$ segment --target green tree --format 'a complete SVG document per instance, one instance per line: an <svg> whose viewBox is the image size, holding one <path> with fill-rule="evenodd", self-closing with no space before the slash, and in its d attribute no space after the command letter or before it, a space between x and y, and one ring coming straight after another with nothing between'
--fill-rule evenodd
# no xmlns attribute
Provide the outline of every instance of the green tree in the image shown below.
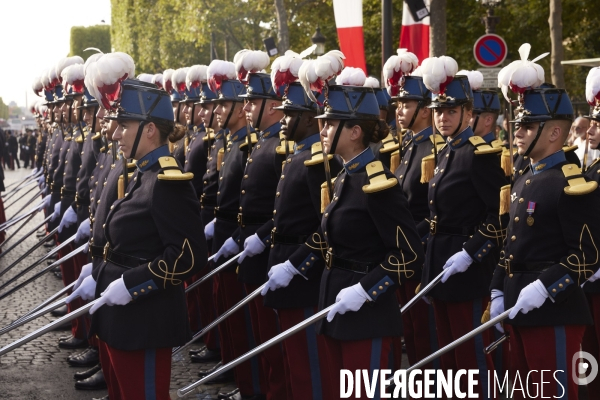
<svg viewBox="0 0 600 400"><path fill-rule="evenodd" d="M111 41L110 26L106 25L97 25L88 27L75 26L71 28L70 39L70 56L78 55L86 59L95 52L84 52L83 50L90 47L97 48L106 53L111 51Z"/></svg>

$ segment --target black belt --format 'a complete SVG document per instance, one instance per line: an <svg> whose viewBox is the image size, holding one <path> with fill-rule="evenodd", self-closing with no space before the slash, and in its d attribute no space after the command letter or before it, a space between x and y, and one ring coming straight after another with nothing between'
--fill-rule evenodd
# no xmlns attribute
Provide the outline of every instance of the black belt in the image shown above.
<svg viewBox="0 0 600 400"><path fill-rule="evenodd" d="M326 261L327 269L335 268L340 269L346 270L358 273L365 274L373 270L377 263L369 262L361 262L353 260L348 260L334 255L328 251L326 255Z"/></svg>
<svg viewBox="0 0 600 400"><path fill-rule="evenodd" d="M88 196L82 198L77 194L75 197L75 201L77 206L88 206L91 204L90 197Z"/></svg>
<svg viewBox="0 0 600 400"><path fill-rule="evenodd" d="M62 187L60 187L56 188L56 186L53 182L51 185L50 183L50 192L53 194L60 194L62 189Z"/></svg>
<svg viewBox="0 0 600 400"><path fill-rule="evenodd" d="M238 214L236 213L221 211L215 208L214 213L216 218L219 219L230 222L238 223Z"/></svg>
<svg viewBox="0 0 600 400"><path fill-rule="evenodd" d="M103 246L98 246L89 244L89 249L90 255L94 258L103 258L103 254L104 248Z"/></svg>
<svg viewBox="0 0 600 400"><path fill-rule="evenodd" d="M473 227L460 227L441 225L434 220L429 221L430 227L430 235L443 234L449 235L468 236L473 235L477 231L478 227L477 226Z"/></svg>
<svg viewBox="0 0 600 400"><path fill-rule="evenodd" d="M212 207L216 207L216 199L207 199L204 194L203 194L200 199L200 202L202 206Z"/></svg>
<svg viewBox="0 0 600 400"><path fill-rule="evenodd" d="M104 260L113 264L129 269L137 267L142 264L148 263L150 260L138 258L121 253L116 252L110 248L107 243L104 252Z"/></svg>
<svg viewBox="0 0 600 400"><path fill-rule="evenodd" d="M306 242L308 235L286 235L272 231L271 234L272 244L296 245L300 245Z"/></svg>
<svg viewBox="0 0 600 400"><path fill-rule="evenodd" d="M557 263L551 261L533 262L513 262L510 260L506 260L507 266L509 273L516 272L541 272Z"/></svg>
<svg viewBox="0 0 600 400"><path fill-rule="evenodd" d="M237 215L237 219L238 225L244 227L247 225L262 225L272 218L272 215L258 216L260 215L243 215L242 213L238 213Z"/></svg>
<svg viewBox="0 0 600 400"><path fill-rule="evenodd" d="M63 187L60 192L62 197L64 198L67 197L73 197L73 199L76 195L76 191L74 190L70 190Z"/></svg>

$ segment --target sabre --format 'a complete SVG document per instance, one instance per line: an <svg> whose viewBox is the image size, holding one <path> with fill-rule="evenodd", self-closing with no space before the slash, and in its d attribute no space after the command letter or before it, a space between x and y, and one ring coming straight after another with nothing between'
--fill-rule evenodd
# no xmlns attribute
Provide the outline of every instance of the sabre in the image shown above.
<svg viewBox="0 0 600 400"><path fill-rule="evenodd" d="M25 207L35 200L31 200L34 199L38 197L38 196L42 194L42 191L43 190L39 189L26 204ZM5 210L9 208L14 204L15 204L22 199L22 197L14 201L8 205L4 208ZM17 214L22 210L25 208L23 207L15 214ZM32 190L29 190L28 192L23 195L24 196ZM36 188L35 186L31 188L33 189Z"/></svg>
<svg viewBox="0 0 600 400"><path fill-rule="evenodd" d="M190 341L183 345L174 349L172 353L172 356L179 354L183 349L192 344L222 322L231 315L233 314L259 295L262 290L266 285L266 283L241 300L230 309L225 312L214 321L195 334Z"/></svg>
<svg viewBox="0 0 600 400"><path fill-rule="evenodd" d="M31 214L16 230L6 237L2 243L0 243L0 247L1 247L7 242L11 239L26 225L35 217L35 214Z"/></svg>
<svg viewBox="0 0 600 400"><path fill-rule="evenodd" d="M60 297L67 293L70 289L74 287L76 280L70 284L66 286L62 289L40 304L5 327L0 331L0 335L4 333L4 329L6 329L10 327L31 315L31 314L35 313L40 310L43 309ZM64 303L60 303L61 306Z"/></svg>
<svg viewBox="0 0 600 400"><path fill-rule="evenodd" d="M504 335L485 348L484 351L485 354L489 354L492 352L505 341L509 339L510 335L506 332Z"/></svg>
<svg viewBox="0 0 600 400"><path fill-rule="evenodd" d="M14 342L11 343L0 349L0 356L4 355L13 350L21 346L54 329L59 326L71 321L76 318L89 312L89 309L97 302L101 299L99 298L83 306L72 312L61 317L49 324L44 326Z"/></svg>
<svg viewBox="0 0 600 400"><path fill-rule="evenodd" d="M401 313L403 313L409 309L419 300L426 294L436 285L440 282L446 270L442 270L442 272L435 277L429 284L424 287L426 288L421 289L418 294L414 297L401 308Z"/></svg>
<svg viewBox="0 0 600 400"><path fill-rule="evenodd" d="M1 271L0 272L0 277L3 275L23 260L32 253L49 239L58 231L58 227L57 226L54 230L49 233L30 249L18 259L10 265L5 269Z"/></svg>
<svg viewBox="0 0 600 400"><path fill-rule="evenodd" d="M75 234L53 249L40 259L28 267L21 271L4 283L4 284L0 285L0 290L4 288L28 272L47 259L57 253L72 242L75 240ZM8 268L0 272L0 275L4 274L8 269Z"/></svg>
<svg viewBox="0 0 600 400"><path fill-rule="evenodd" d="M41 271L4 293L0 294L0 300L1 300L18 290L37 279L57 266L79 254L83 251L86 246L86 243L78 248L72 251L58 260L46 267ZM28 270L30 270L44 261L44 257L35 264L29 267ZM0 288L4 288L9 282L0 287ZM25 273L23 272L21 275Z"/></svg>
<svg viewBox="0 0 600 400"><path fill-rule="evenodd" d="M231 264L235 261L241 256L242 252L241 252L220 266L214 269L198 280L189 285L186 289L186 293L192 290L202 283L206 281L218 273L222 271ZM207 260L207 262L211 261L214 257L214 255Z"/></svg>
<svg viewBox="0 0 600 400"><path fill-rule="evenodd" d="M507 125L509 129L509 141L510 163L510 169L511 173L510 176L511 186L514 182L514 153L513 144L514 138L513 129L513 125L509 122ZM512 104L509 100L509 106L507 112L508 112L507 117L508 118L512 117Z"/></svg>
<svg viewBox="0 0 600 400"><path fill-rule="evenodd" d="M25 213L12 218L5 222L1 224L0 225L0 231L3 231L10 226L22 220L28 216L38 211L38 208L40 204L41 206L41 201L40 203Z"/></svg>
<svg viewBox="0 0 600 400"><path fill-rule="evenodd" d="M13 197L20 191L33 183L35 183L34 180L16 188L10 192L5 194L5 197L3 197L3 201L6 201ZM32 190L38 186L32 186L23 196L28 193Z"/></svg>
<svg viewBox="0 0 600 400"><path fill-rule="evenodd" d="M582 165L582 173L586 173L585 172L587 169L588 154L589 148L589 137L587 129L585 133L585 138L584 155Z"/></svg>
<svg viewBox="0 0 600 400"><path fill-rule="evenodd" d="M66 297L65 299L61 299L45 307L30 314L21 317L9 325L5 327L0 330L0 336L5 334L9 332L50 312L66 304Z"/></svg>
<svg viewBox="0 0 600 400"><path fill-rule="evenodd" d="M20 182L17 187L14 188L10 190L3 194L3 199L6 200L4 197L8 195L12 194L17 191L18 191L24 187L25 187L34 182L36 182L29 179L25 179L21 181ZM6 190L8 187L7 185Z"/></svg>
<svg viewBox="0 0 600 400"><path fill-rule="evenodd" d="M18 180L9 184L4 188L7 189L17 184L19 184L19 185L26 182L26 181L38 176L37 174L33 175L29 175L20 180Z"/></svg>
<svg viewBox="0 0 600 400"><path fill-rule="evenodd" d="M444 354L453 349L457 347L463 343L469 340L475 336L488 329L507 318L509 313L513 310L512 306L511 308L505 311L499 315L487 322L474 329L465 335L442 348L408 368L407 373L411 372L413 370L418 369Z"/></svg>
<svg viewBox="0 0 600 400"><path fill-rule="evenodd" d="M40 228L47 222L49 221L52 216L53 215L49 215L48 217L43 220L40 224L35 226L32 230L27 233L15 243L12 246L5 250L0 253L0 258L4 257L7 253L15 248L21 243L28 237L35 232ZM4 244L3 242L0 246L0 247Z"/></svg>
<svg viewBox="0 0 600 400"><path fill-rule="evenodd" d="M298 332L318 321L326 317L327 313L333 308L334 304L322 310L310 317L253 349L236 359L222 366L212 373L193 383L178 390L177 393L178 397L183 397L192 392L196 387L233 368L251 358L266 349L280 342L289 336ZM2 350L0 350L0 355L3 355Z"/></svg>

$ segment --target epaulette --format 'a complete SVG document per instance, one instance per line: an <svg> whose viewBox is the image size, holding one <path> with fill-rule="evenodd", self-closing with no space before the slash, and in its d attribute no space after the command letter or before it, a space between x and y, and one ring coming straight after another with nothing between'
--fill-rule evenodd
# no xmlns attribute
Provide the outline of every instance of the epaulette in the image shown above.
<svg viewBox="0 0 600 400"><path fill-rule="evenodd" d="M436 150L438 153L445 147L447 143L443 136L437 133L430 135L430 139L432 143L436 146ZM432 151L433 153L433 148Z"/></svg>
<svg viewBox="0 0 600 400"><path fill-rule="evenodd" d="M576 145L572 145L574 146L565 146L561 149L566 153L567 152L574 151L578 149L578 146Z"/></svg>
<svg viewBox="0 0 600 400"><path fill-rule="evenodd" d="M97 132L93 137L92 135L92 140L99 140L101 137L102 136L100 132Z"/></svg>
<svg viewBox="0 0 600 400"><path fill-rule="evenodd" d="M129 162L131 163L127 163L127 169L130 170L134 170L137 166L135 162Z"/></svg>
<svg viewBox="0 0 600 400"><path fill-rule="evenodd" d="M207 132L205 136L203 137L203 141L206 141L213 140L215 137L214 131L210 130L212 131L207 130Z"/></svg>
<svg viewBox="0 0 600 400"><path fill-rule="evenodd" d="M504 145L502 141L498 139L491 141L490 145L495 148L504 148Z"/></svg>
<svg viewBox="0 0 600 400"><path fill-rule="evenodd" d="M224 156L225 150L224 148L220 148L218 151L217 156L217 162L216 167L217 171L220 171L223 163Z"/></svg>
<svg viewBox="0 0 600 400"><path fill-rule="evenodd" d="M392 177L388 178L386 177L383 164L379 161L374 161L366 165L366 170L370 183L362 188L365 193L373 193L381 191L392 187L399 183L397 177Z"/></svg>
<svg viewBox="0 0 600 400"><path fill-rule="evenodd" d="M381 153L387 153L395 151L399 149L399 145L396 141L394 137L390 132L382 141L382 146L379 151Z"/></svg>
<svg viewBox="0 0 600 400"><path fill-rule="evenodd" d="M498 148L495 148L486 142L482 137L476 136L472 136L468 139L472 145L475 146L475 150L474 154L479 155L494 154L502 152L502 149Z"/></svg>
<svg viewBox="0 0 600 400"><path fill-rule="evenodd" d="M307 166L311 166L323 163L324 159L323 154L322 144L321 142L317 142L311 145L311 159L309 160L304 161L304 165ZM334 156L329 154L327 156L328 160L331 160Z"/></svg>
<svg viewBox="0 0 600 400"><path fill-rule="evenodd" d="M118 182L118 199L120 199L124 197L125 193L125 187L122 173L119 177ZM134 174L133 172L129 173L128 174L128 180L129 182L132 178Z"/></svg>
<svg viewBox="0 0 600 400"><path fill-rule="evenodd" d="M76 143L82 144L84 141L84 135L83 133L80 135L75 139Z"/></svg>
<svg viewBox="0 0 600 400"><path fill-rule="evenodd" d="M175 181L186 181L191 180L194 176L194 174L190 172L183 172L173 157L165 156L158 159L161 169L161 173L157 174L158 180Z"/></svg>
<svg viewBox="0 0 600 400"><path fill-rule="evenodd" d="M258 137L256 133L251 133L250 137L251 139L251 143L254 144L258 143ZM239 146L240 149L242 149L248 145L248 142L246 138Z"/></svg>
<svg viewBox="0 0 600 400"><path fill-rule="evenodd" d="M400 162L400 151L399 149L391 153L390 160L390 169L393 173L399 166Z"/></svg>
<svg viewBox="0 0 600 400"><path fill-rule="evenodd" d="M66 141L72 141L72 136L67 136L63 139Z"/></svg>
<svg viewBox="0 0 600 400"><path fill-rule="evenodd" d="M287 151L286 152L285 145L286 139L284 134L280 133L279 136L280 141L280 145L276 147L276 153L280 155L294 154L294 141L288 140L287 139L288 147Z"/></svg>
<svg viewBox="0 0 600 400"><path fill-rule="evenodd" d="M562 171L564 175L567 180L568 186L564 187L564 192L568 195L583 195L588 194L594 191L598 186L597 181L587 181L581 173L580 168L575 164L567 164L562 167Z"/></svg>
<svg viewBox="0 0 600 400"><path fill-rule="evenodd" d="M329 189L328 188L327 181L326 181L321 184L321 213L325 213L324 212L326 208L330 203ZM334 188L334 184L337 177L331 179L331 184Z"/></svg>

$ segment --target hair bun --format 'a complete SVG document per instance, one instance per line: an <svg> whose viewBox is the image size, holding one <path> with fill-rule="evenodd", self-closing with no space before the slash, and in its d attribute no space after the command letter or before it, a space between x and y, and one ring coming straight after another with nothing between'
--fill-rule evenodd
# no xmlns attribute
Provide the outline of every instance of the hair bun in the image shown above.
<svg viewBox="0 0 600 400"><path fill-rule="evenodd" d="M175 143L182 139L186 133L187 129L185 126L176 123L172 131L168 136L168 140L172 143Z"/></svg>
<svg viewBox="0 0 600 400"><path fill-rule="evenodd" d="M390 129L388 125L385 121L381 120L380 120L376 122L372 132L371 139L370 141L374 143L381 141L387 137L390 131Z"/></svg>

